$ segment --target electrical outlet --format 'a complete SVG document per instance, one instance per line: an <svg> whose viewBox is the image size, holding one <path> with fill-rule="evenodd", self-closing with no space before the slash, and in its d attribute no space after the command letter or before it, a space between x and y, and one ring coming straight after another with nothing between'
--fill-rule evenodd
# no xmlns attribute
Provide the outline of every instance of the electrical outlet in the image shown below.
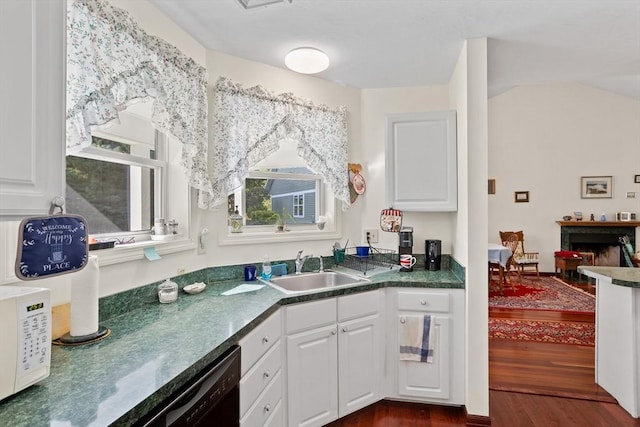
<svg viewBox="0 0 640 427"><path fill-rule="evenodd" d="M364 232L364 242L367 243L378 243L378 230L376 229L365 229Z"/></svg>

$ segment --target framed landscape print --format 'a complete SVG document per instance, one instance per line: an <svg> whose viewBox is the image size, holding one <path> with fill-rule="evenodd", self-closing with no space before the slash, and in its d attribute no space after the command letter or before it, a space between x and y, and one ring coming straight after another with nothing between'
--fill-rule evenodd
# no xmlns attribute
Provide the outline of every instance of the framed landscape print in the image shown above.
<svg viewBox="0 0 640 427"><path fill-rule="evenodd" d="M585 199L598 198L612 198L612 176L588 176L586 177L581 177L581 198Z"/></svg>

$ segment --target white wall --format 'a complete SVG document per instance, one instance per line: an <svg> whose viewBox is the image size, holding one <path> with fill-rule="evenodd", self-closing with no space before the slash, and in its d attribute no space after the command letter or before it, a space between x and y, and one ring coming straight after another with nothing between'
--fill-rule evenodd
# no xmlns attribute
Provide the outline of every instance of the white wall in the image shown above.
<svg viewBox="0 0 640 427"><path fill-rule="evenodd" d="M634 211L640 213L640 184L633 184L634 175L640 174L640 101L574 83L553 84L518 87L489 100L489 178L496 178L496 194L489 196L489 241L498 242L498 230L525 230L525 249L540 252L540 270L548 272L554 271L553 252L560 249L560 226L554 222L575 211L581 211L587 220L592 212L598 220L602 212L611 220L617 211ZM613 176L613 199L580 199L580 176ZM514 203L514 191L529 191L530 203ZM636 192L636 199L626 199L626 192ZM637 230L635 242L640 242Z"/></svg>
<svg viewBox="0 0 640 427"><path fill-rule="evenodd" d="M488 379L488 315L487 294L488 290L487 275L487 219L488 215L486 189L488 141L487 120L487 42L485 38L470 40L465 43L460 54L449 85L451 105L457 112L458 186L458 208L454 233L453 256L466 266L465 343L465 376L466 408L468 415L489 416Z"/></svg>

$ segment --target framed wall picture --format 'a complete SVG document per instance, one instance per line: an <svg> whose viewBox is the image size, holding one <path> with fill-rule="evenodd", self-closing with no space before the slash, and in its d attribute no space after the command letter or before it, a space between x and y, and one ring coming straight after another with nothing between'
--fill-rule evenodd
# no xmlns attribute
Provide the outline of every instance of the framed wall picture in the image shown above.
<svg viewBox="0 0 640 427"><path fill-rule="evenodd" d="M634 182L636 183L640 183L640 175L635 175L634 178Z"/></svg>
<svg viewBox="0 0 640 427"><path fill-rule="evenodd" d="M488 179L488 194L496 194L496 180L494 179Z"/></svg>
<svg viewBox="0 0 640 427"><path fill-rule="evenodd" d="M598 198L612 198L612 176L587 176L585 177L581 177L581 198L585 199Z"/></svg>
<svg viewBox="0 0 640 427"><path fill-rule="evenodd" d="M514 194L514 199L515 203L528 203L529 201L529 191L516 191Z"/></svg>

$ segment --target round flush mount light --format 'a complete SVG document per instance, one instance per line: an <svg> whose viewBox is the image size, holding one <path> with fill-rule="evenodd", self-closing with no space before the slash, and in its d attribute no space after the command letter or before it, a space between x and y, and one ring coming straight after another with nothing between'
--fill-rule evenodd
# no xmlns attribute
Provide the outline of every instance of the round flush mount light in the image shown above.
<svg viewBox="0 0 640 427"><path fill-rule="evenodd" d="M329 59L327 55L319 49L307 47L292 49L285 57L285 65L290 69L296 72L304 74L315 74L327 69L329 65Z"/></svg>

